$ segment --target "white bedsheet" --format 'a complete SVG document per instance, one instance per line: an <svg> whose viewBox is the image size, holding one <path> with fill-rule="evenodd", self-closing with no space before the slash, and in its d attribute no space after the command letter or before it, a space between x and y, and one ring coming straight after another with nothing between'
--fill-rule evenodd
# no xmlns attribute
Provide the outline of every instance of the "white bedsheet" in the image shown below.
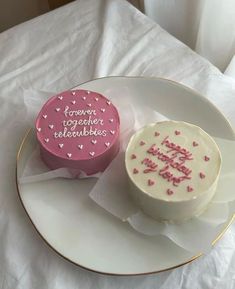
<svg viewBox="0 0 235 289"><path fill-rule="evenodd" d="M219 288L228 289L235 288L235 228L234 224L208 255L202 257L190 264L174 270L150 276L128 277L114 277L98 275L75 266L62 259L43 242L30 223L18 200L15 184L15 156L21 138L29 124L25 118L24 91L34 90L58 92L72 87L80 83L94 78L111 75L128 75L159 76L175 80L192 87L213 101L235 125L235 80L220 73L216 68L171 36L129 4L123 0L80 0L20 25L0 34L0 127L1 131L0 144L1 151L0 166L0 288L38 289L47 288L52 289L69 288L136 288L185 288L196 289Z"/></svg>

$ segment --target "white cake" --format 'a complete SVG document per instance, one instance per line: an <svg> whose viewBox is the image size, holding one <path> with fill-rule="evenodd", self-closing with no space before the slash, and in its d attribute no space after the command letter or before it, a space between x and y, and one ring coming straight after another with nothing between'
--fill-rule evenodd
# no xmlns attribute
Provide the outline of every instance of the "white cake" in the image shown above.
<svg viewBox="0 0 235 289"><path fill-rule="evenodd" d="M126 169L130 180L130 192L135 201L144 212L149 215L158 220L164 220L176 222L180 222L186 220L203 212L207 207L215 192L220 172L221 164L221 154L214 140L204 131L200 127L181 121L165 121L161 122L149 124L138 131L133 135L129 143L126 151L125 160Z"/></svg>

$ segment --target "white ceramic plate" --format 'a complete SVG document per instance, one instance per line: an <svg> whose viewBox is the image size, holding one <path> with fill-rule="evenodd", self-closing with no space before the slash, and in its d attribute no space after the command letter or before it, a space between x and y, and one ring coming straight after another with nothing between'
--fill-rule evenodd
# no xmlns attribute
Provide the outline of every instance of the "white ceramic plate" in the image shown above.
<svg viewBox="0 0 235 289"><path fill-rule="evenodd" d="M105 211L93 202L88 196L88 192L95 183L95 179L83 180L54 179L38 183L22 184L17 183L19 195L24 208L36 229L45 241L58 253L73 263L94 271L108 274L123 275L129 275L146 274L154 272L158 272L180 266L193 260L202 254L195 256L177 246L165 237L148 237L133 230L127 223L123 223ZM124 97L126 92L130 95L133 103L137 106L145 105L150 106L171 119L188 121L200 126L213 136L234 139L234 132L225 117L205 98L190 89L171 81L157 78L123 77L111 77L93 80L77 87L99 92L107 96ZM26 161L36 144L35 136L32 129L25 138L19 151L17 162L17 180L21 175Z"/></svg>

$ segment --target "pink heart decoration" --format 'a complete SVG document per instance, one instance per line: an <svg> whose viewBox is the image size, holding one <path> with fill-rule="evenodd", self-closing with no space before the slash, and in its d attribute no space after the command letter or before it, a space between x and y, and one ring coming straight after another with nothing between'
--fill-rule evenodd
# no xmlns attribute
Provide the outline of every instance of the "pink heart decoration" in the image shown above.
<svg viewBox="0 0 235 289"><path fill-rule="evenodd" d="M207 156L205 156L204 159L205 161L209 161L211 159Z"/></svg>
<svg viewBox="0 0 235 289"><path fill-rule="evenodd" d="M194 189L190 186L187 186L187 190L188 192L192 192L193 190Z"/></svg>
<svg viewBox="0 0 235 289"><path fill-rule="evenodd" d="M133 174L138 174L139 173L138 169L134 168L133 170Z"/></svg>
<svg viewBox="0 0 235 289"><path fill-rule="evenodd" d="M199 175L201 179L205 178L205 174L201 172L200 171Z"/></svg>
<svg viewBox="0 0 235 289"><path fill-rule="evenodd" d="M167 194L170 195L174 194L174 193L171 189L167 189Z"/></svg>
<svg viewBox="0 0 235 289"><path fill-rule="evenodd" d="M148 180L148 185L151 186L155 184L155 182L153 180L149 179Z"/></svg>
<svg viewBox="0 0 235 289"><path fill-rule="evenodd" d="M136 159L136 155L134 154L132 154L131 157L131 159Z"/></svg>

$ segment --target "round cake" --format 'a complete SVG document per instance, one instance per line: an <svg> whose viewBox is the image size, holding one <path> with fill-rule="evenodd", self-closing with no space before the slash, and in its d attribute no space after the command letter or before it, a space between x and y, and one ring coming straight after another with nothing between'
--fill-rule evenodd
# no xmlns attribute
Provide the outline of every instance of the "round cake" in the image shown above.
<svg viewBox="0 0 235 289"><path fill-rule="evenodd" d="M221 154L214 140L204 131L200 127L181 121L164 121L147 125L135 133L130 140L125 155L125 163L130 182L130 192L135 201L145 213L158 220L177 222L186 220L203 212L212 198L215 192L221 168Z"/></svg>
<svg viewBox="0 0 235 289"><path fill-rule="evenodd" d="M36 125L37 137L40 147L41 156L43 160L49 168L54 169L63 167L75 169L79 171L83 171L88 175L103 171L117 154L119 149L119 128L120 124L118 112L114 105L106 98L102 95L95 92L84 90L69 90L52 97L47 101L40 111L36 120Z"/></svg>

